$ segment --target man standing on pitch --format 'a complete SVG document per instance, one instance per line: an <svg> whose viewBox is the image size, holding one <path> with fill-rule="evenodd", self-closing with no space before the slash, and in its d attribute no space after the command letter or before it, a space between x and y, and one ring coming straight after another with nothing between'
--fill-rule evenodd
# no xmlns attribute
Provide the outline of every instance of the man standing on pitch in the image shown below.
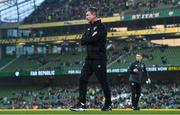
<svg viewBox="0 0 180 115"><path fill-rule="evenodd" d="M96 76L101 85L102 88L105 96L105 103L102 109L100 110L105 111L111 111L111 95L109 86L107 81L106 70L106 63L107 59L106 52L106 46L107 32L105 27L97 17L97 9L93 7L86 9L86 20L88 21L89 25L89 26L86 30L81 39L81 44L85 46L86 46L86 51L87 55L85 59L85 63L81 71L81 75L79 83L79 102L74 106L70 108L70 110L75 111L83 111L86 107L86 97L88 80L93 73L95 73Z"/></svg>
<svg viewBox="0 0 180 115"><path fill-rule="evenodd" d="M142 61L143 57L142 58L142 54L138 53L137 55L136 53L136 60L129 66L128 70L130 74L130 75L129 79L132 93L131 102L132 100L132 106L133 110L140 110L139 105L138 107L139 100L141 93L141 80L144 75L142 74L144 74L148 77L148 81L147 79L146 83L149 84L151 83L151 81L149 77L149 75L146 69L145 65Z"/></svg>

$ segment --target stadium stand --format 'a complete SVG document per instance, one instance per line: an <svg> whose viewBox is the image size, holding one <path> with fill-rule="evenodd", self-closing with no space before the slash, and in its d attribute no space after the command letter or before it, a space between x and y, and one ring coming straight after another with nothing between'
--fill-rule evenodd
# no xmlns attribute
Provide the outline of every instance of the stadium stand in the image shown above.
<svg viewBox="0 0 180 115"><path fill-rule="evenodd" d="M42 109L63 108L67 109L71 106L77 103L78 91L78 86L71 85L79 80L77 80L79 73L77 76L72 74L57 76L59 75L49 76L33 76L31 75L19 76L14 72L20 72L46 70L66 70L81 69L83 65L85 56L85 49L79 45L79 41L68 41L68 38L62 39L62 41L47 41L50 39L58 37L61 35L65 36L73 34L81 34L86 25L82 25L75 26L69 25L65 27L26 28L25 30L17 29L17 34L21 34L16 37L9 35L7 41L2 39L0 65L1 78L0 83L0 109ZM162 39L179 39L179 30L172 27L179 27L179 23L175 16L170 19L157 21L157 23L150 25L151 21L145 25L146 20L135 20L138 22L130 23L125 21L120 24L117 21L115 24L109 25L111 22L107 24L108 31L119 32L115 30L111 30L112 26L125 29L124 33L128 33L129 30L134 30L134 34L139 29L143 31L147 34L145 30L151 29L162 21L164 25L160 24L159 26L163 26L164 30L162 33L152 33L152 35L131 35L131 37L126 34L120 38L111 38L107 45L113 45L107 50L108 61L107 68L127 68L130 63L134 60L134 57L137 52L142 52L146 66L150 66L154 67L159 66L167 66L172 65L172 67L177 65L176 71L169 71L157 72L157 75L152 77L152 85L142 85L142 94L140 106L141 108L162 109L180 109L180 87L179 82L180 50L180 46L175 46L173 42L171 46L161 44ZM174 10L180 8L180 0L45 0L35 11L22 22L22 24L28 24L54 22L63 21L84 19L84 12L87 7L92 6L96 6L100 11L99 17L107 17L120 16L126 14L130 15L140 13L148 13L166 10ZM131 108L129 83L123 81L124 74L119 73L116 75L108 75L108 80L111 76L118 83L110 82L112 91L113 108ZM101 88L95 82L88 88L88 108L100 108L103 104L103 96ZM168 34L164 31L168 28L176 30ZM16 30L9 28L6 33L16 33ZM152 43L150 39L156 39L160 40L159 43ZM41 41L41 38L48 39L42 43L32 41ZM12 52L7 47L13 47L13 53L9 54L6 52ZM41 47L43 50L40 54L37 47ZM74 48L71 44L67 44L71 42L76 44ZM54 45L59 47L55 47L57 52L53 52ZM172 74L166 77L166 73L170 73L175 72ZM38 78L43 78L47 79L47 82L40 79ZM32 40L29 42L23 42L28 39ZM53 86L54 81L59 85ZM173 82L168 81L169 78L173 79ZM26 48L28 49L27 52L31 52L30 54L26 53ZM119 77L118 81L113 77ZM3 30L0 34L5 32L7 30ZM33 80L37 82L37 87ZM42 86L38 86L43 82L44 82ZM163 73L163 75L159 75L159 73ZM15 42L20 39L20 42ZM58 50L61 46L61 51ZM126 75L126 80L129 80ZM128 39L123 39L124 37ZM175 75L179 78L173 76ZM27 84L31 86L26 86Z"/></svg>
<svg viewBox="0 0 180 115"><path fill-rule="evenodd" d="M125 41L120 40L120 41L117 40L112 43L113 44L111 49L107 51L109 67L116 68L122 67L126 67L134 60L134 56L137 52L141 52L142 53L144 57L144 61L147 66L154 66L173 65L177 65L180 60L178 57L180 56L180 47L170 47L162 45L154 44L147 41ZM19 57L17 57L15 61L4 68L4 69L1 70L7 72L14 71L20 71L41 70L60 70L77 69L81 69L85 57L85 53L83 52L79 52L75 51L63 52L60 54L48 54L30 55L26 55ZM1 59L1 63L2 61L3 63L7 62L10 57L9 58Z"/></svg>
<svg viewBox="0 0 180 115"><path fill-rule="evenodd" d="M39 70L47 70L45 69L52 70L58 70L72 68L80 68L82 66L83 62L82 63L83 59L83 54L77 54L72 56L72 53L61 54L63 55L51 54L53 55L48 54L44 56L45 55L33 56L22 56L18 58L12 63L10 64L5 68L1 71L8 71L6 72L15 71L22 71ZM3 58L1 61L3 62Z"/></svg>
<svg viewBox="0 0 180 115"><path fill-rule="evenodd" d="M25 19L23 23L30 23L28 24L35 23L39 23L52 22L63 21L80 19L84 19L84 12L87 7L91 6L95 6L99 9L101 13L98 15L101 17L111 17L115 15L141 13L146 13L150 12L161 11L165 9L172 9L179 8L180 6L180 2L177 0L96 0L96 2L87 0L58 0L60 1L54 0L45 0L30 16ZM77 7L77 6L81 6L82 7Z"/></svg>
<svg viewBox="0 0 180 115"><path fill-rule="evenodd" d="M3 57L0 62L0 68L7 64L7 63L11 61L16 57L12 56L6 56L8 57Z"/></svg>
<svg viewBox="0 0 180 115"><path fill-rule="evenodd" d="M42 89L40 87L36 87L30 86L32 87L11 87L1 88L0 107L0 108L19 109L31 109L35 107L36 105L38 109L66 108L65 109L69 108L72 104L72 103L76 103L78 95L78 87L70 88L57 87L46 87ZM141 108L167 109L168 108L175 109L179 109L180 107L180 97L177 95L180 95L180 90L179 92L180 85L177 83L170 83L163 81L159 82L161 83L156 83L152 85L143 85L142 93L141 102L140 104ZM128 108L131 106L130 97L130 89L128 83L121 83L121 85L118 85L112 86L112 94L113 108ZM103 94L101 88L98 86L90 86L88 89L88 103L87 101L88 108L98 108L102 106L103 104Z"/></svg>

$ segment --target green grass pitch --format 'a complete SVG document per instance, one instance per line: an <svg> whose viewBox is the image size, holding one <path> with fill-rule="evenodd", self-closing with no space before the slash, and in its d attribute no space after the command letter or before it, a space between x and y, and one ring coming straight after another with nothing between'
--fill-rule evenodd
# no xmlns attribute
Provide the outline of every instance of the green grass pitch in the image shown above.
<svg viewBox="0 0 180 115"><path fill-rule="evenodd" d="M46 114L51 115L55 115L59 114L64 115L62 114L67 115L79 114L82 115L100 115L98 114L109 115L113 114L128 115L139 114L144 115L146 114L153 115L151 114L156 115L161 114L172 115L170 114L176 115L180 115L180 109L142 109L139 111L134 111L130 109L113 109L113 111L111 112L103 112L99 110L101 109L88 109L84 111L79 112L71 111L70 111L66 109L46 109L42 110L44 109L39 110L38 108L38 110L24 109L25 110L21 109L17 109L13 110L11 109L7 109L5 110L0 110L0 114L3 115L1 114L8 115L28 115L26 114L41 115Z"/></svg>

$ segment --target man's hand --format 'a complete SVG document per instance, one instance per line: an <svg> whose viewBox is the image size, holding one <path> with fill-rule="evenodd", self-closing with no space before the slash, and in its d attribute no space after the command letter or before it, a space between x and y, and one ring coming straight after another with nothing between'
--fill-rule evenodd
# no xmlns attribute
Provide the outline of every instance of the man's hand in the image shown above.
<svg viewBox="0 0 180 115"><path fill-rule="evenodd" d="M148 80L147 79L146 84L151 84L151 81L149 77Z"/></svg>
<svg viewBox="0 0 180 115"><path fill-rule="evenodd" d="M138 72L138 70L136 67L134 70L133 68L133 72L136 72L134 73Z"/></svg>
<svg viewBox="0 0 180 115"><path fill-rule="evenodd" d="M92 35L92 37L96 35L97 33L97 31L95 31Z"/></svg>

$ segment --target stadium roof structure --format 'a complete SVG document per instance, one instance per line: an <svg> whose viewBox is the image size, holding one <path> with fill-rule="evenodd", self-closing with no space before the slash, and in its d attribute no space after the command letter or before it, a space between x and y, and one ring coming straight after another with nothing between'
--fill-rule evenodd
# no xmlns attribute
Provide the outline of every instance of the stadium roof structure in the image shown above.
<svg viewBox="0 0 180 115"><path fill-rule="evenodd" d="M7 0L0 0L0 3L3 3L9 1Z"/></svg>
<svg viewBox="0 0 180 115"><path fill-rule="evenodd" d="M36 7L40 5L44 0L0 0L0 23L3 22L20 22L24 20L24 18L25 18L31 14L36 8Z"/></svg>

